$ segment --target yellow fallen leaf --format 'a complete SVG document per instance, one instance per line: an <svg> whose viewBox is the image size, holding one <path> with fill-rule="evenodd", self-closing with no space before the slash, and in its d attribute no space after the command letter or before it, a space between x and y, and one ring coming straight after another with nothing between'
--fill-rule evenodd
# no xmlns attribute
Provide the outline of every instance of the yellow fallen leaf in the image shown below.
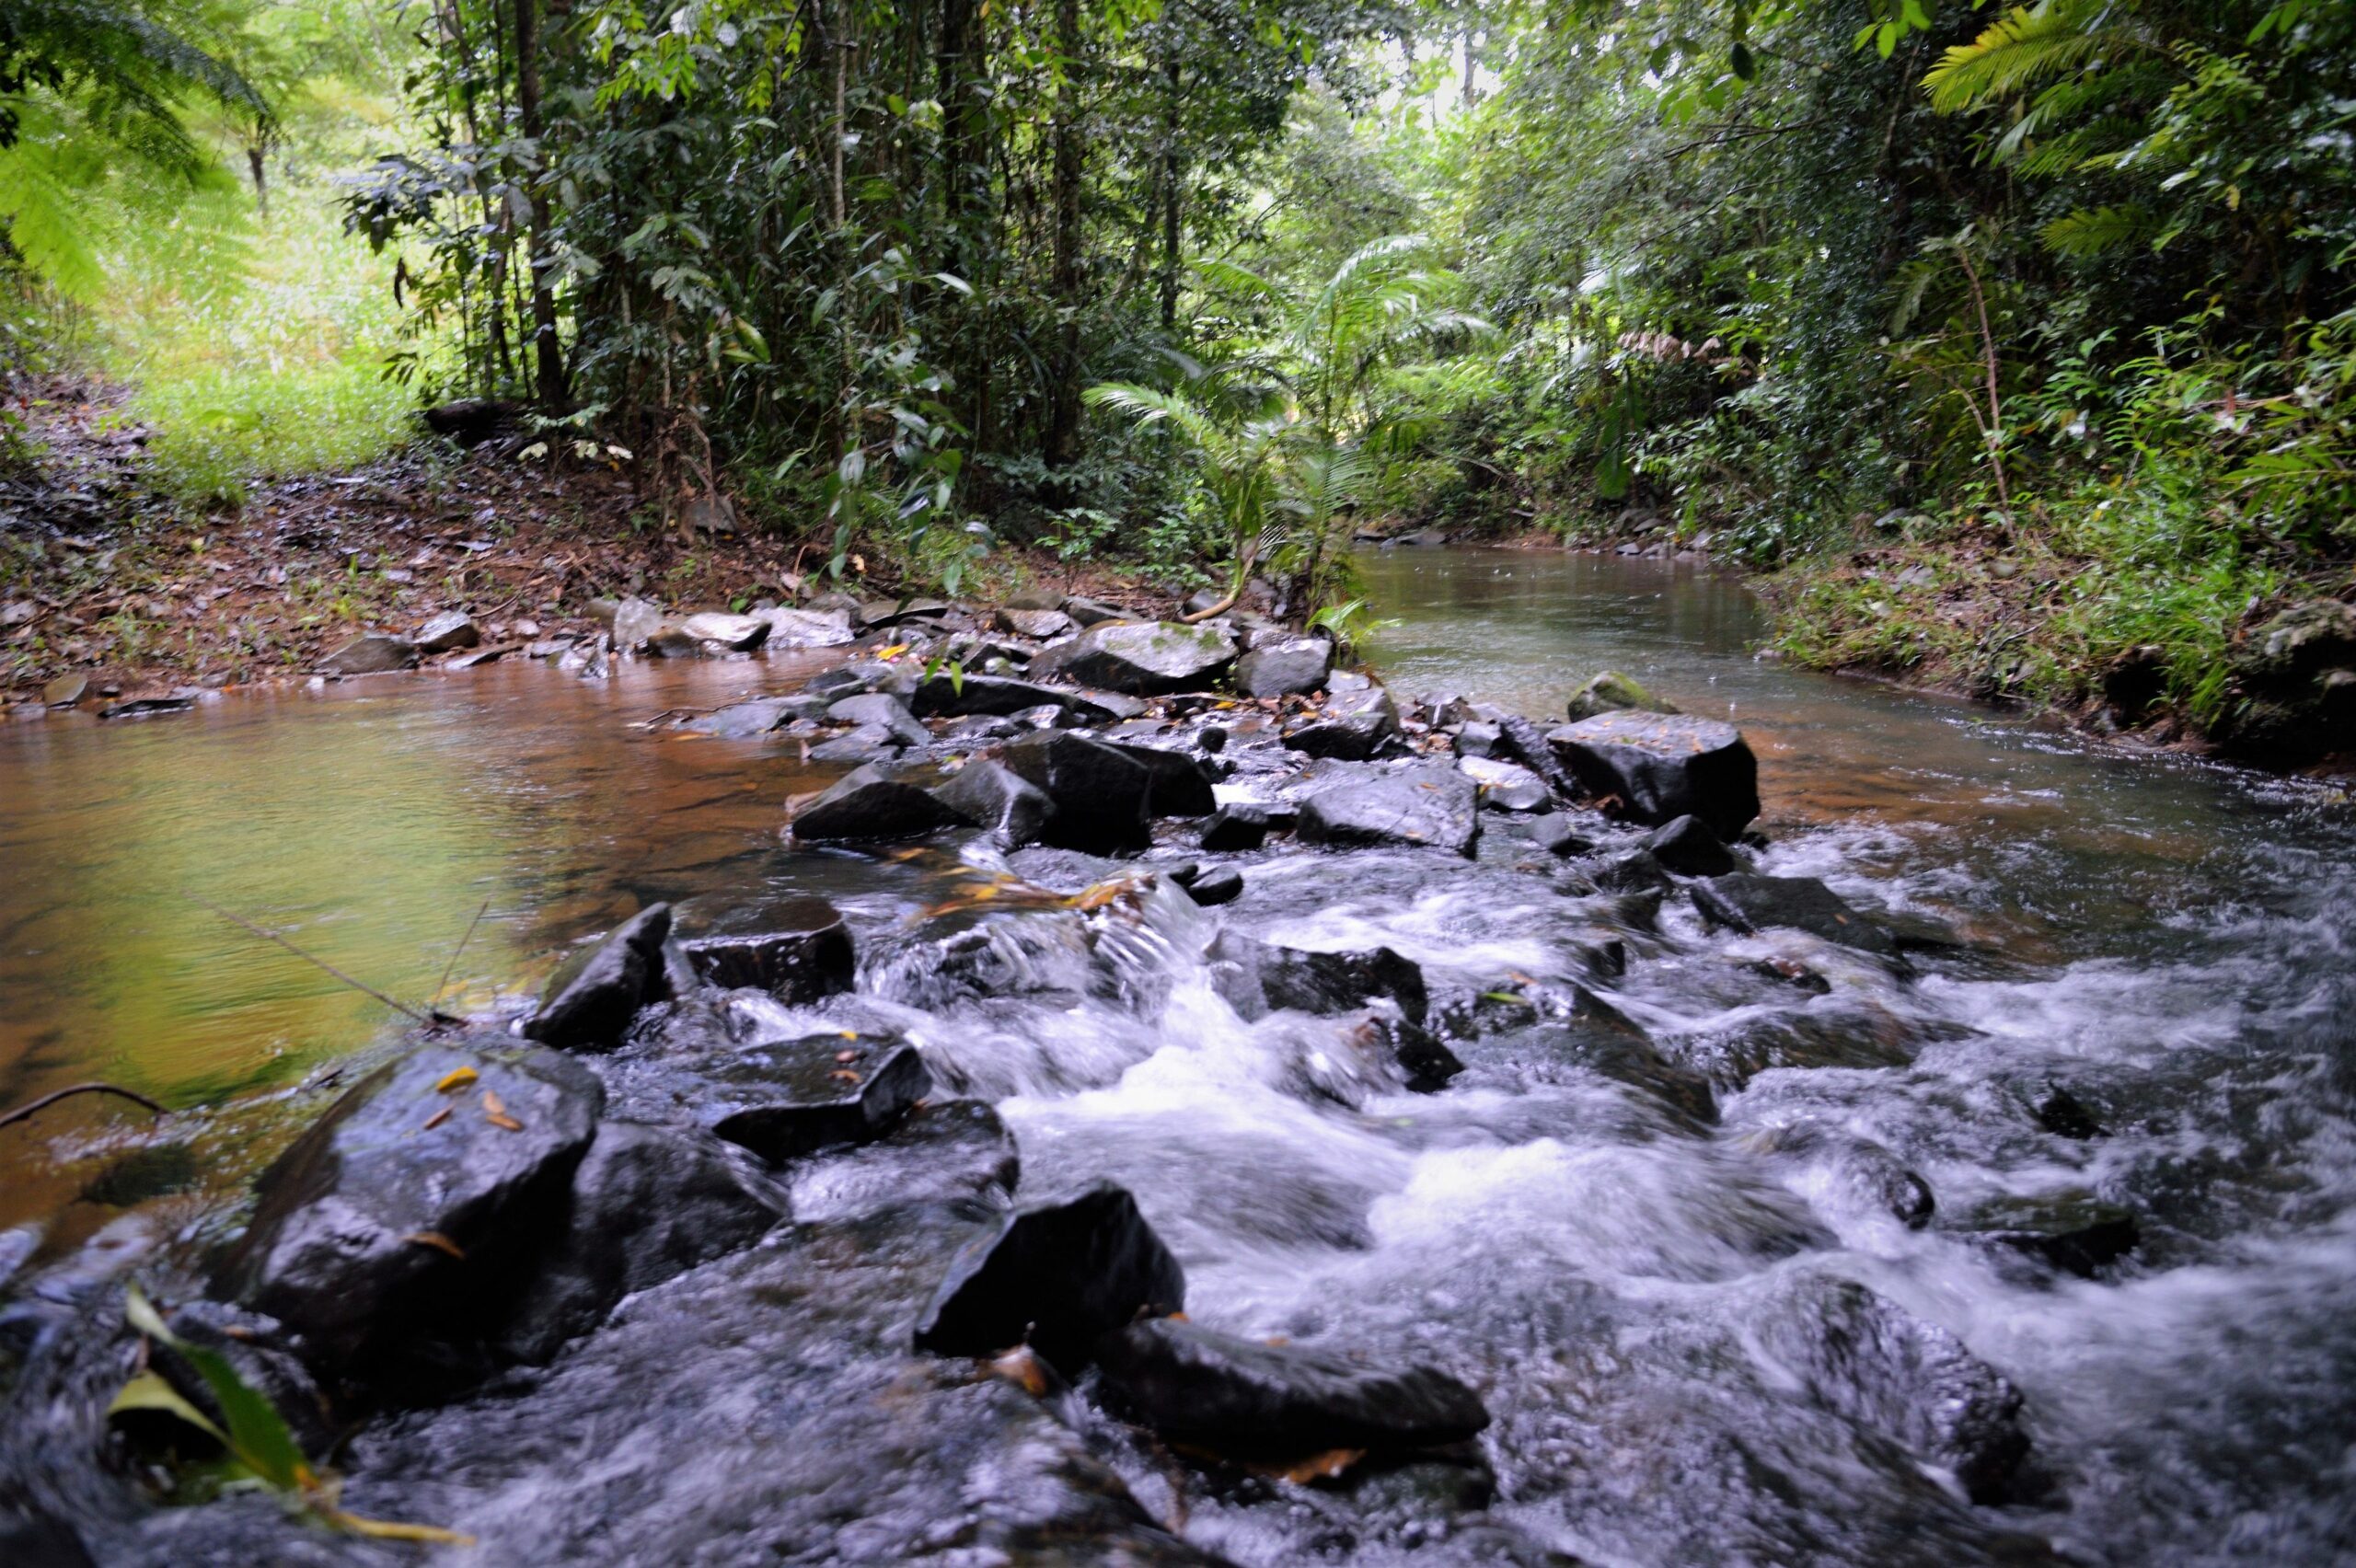
<svg viewBox="0 0 2356 1568"><path fill-rule="evenodd" d="M876 658L887 661L896 658L907 652L910 645L904 642L894 644L878 651Z"/></svg>
<svg viewBox="0 0 2356 1568"><path fill-rule="evenodd" d="M479 1073L471 1066L463 1066L454 1069L443 1077L435 1086L436 1092L448 1092L470 1085L478 1080Z"/></svg>
<svg viewBox="0 0 2356 1568"><path fill-rule="evenodd" d="M473 1536L436 1527L379 1520L354 1515L324 1504L313 1503L314 1511L330 1526L369 1538L465 1546L476 1543Z"/></svg>

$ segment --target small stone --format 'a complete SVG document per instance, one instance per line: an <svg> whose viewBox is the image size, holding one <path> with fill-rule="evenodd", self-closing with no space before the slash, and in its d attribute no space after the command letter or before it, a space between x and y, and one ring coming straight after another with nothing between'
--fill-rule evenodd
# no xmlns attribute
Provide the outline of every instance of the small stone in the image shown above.
<svg viewBox="0 0 2356 1568"><path fill-rule="evenodd" d="M1008 607L997 611L995 622L1002 629L1022 637L1041 640L1058 637L1074 628L1075 623L1070 616L1058 608L1029 609Z"/></svg>
<svg viewBox="0 0 2356 1568"><path fill-rule="evenodd" d="M72 708L80 702L89 688L89 678L86 674L73 673L55 677L43 686L42 701L48 707L60 709Z"/></svg>
<svg viewBox="0 0 2356 1568"><path fill-rule="evenodd" d="M1575 722L1612 711L1641 710L1673 715L1680 710L1657 697L1634 678L1615 671L1605 671L1590 678L1568 700L1568 718Z"/></svg>
<svg viewBox="0 0 2356 1568"><path fill-rule="evenodd" d="M418 662L418 647L408 640L392 634L369 633L353 638L325 657L318 668L322 674L349 676L413 669Z"/></svg>
<svg viewBox="0 0 2356 1568"><path fill-rule="evenodd" d="M1234 660L1237 651L1232 639L1215 627L1172 623L1105 621L1091 627L1069 640L1042 651L1031 663L1034 677L1057 675L1080 684L1134 695L1150 695L1201 689L1214 683Z"/></svg>
<svg viewBox="0 0 2356 1568"><path fill-rule="evenodd" d="M1205 872L1184 887L1189 896L1197 905L1207 907L1227 904L1238 898L1244 889L1244 879L1236 869L1230 867Z"/></svg>
<svg viewBox="0 0 2356 1568"><path fill-rule="evenodd" d="M749 650L760 645L770 634L770 622L761 617L706 611L688 616L680 625L680 629L687 638L734 651Z"/></svg>
<svg viewBox="0 0 2356 1568"><path fill-rule="evenodd" d="M640 1008L654 998L655 978L662 971L662 948L670 932L671 910L667 904L655 904L641 911L595 945L580 950L555 972L546 986L539 1007L524 1029L525 1036L560 1048L606 1050L616 1045Z"/></svg>
<svg viewBox="0 0 2356 1568"><path fill-rule="evenodd" d="M422 653L436 653L478 646L481 640L480 628L464 611L451 610L432 617L421 626L413 640L416 650Z"/></svg>
<svg viewBox="0 0 2356 1568"><path fill-rule="evenodd" d="M1721 839L1700 819L1688 814L1664 825L1646 840L1646 847L1659 863L1670 870L1687 876L1714 877L1736 871L1740 864Z"/></svg>
<svg viewBox="0 0 2356 1568"><path fill-rule="evenodd" d="M801 898L762 907L757 916L759 929L748 932L710 931L687 938L683 945L696 975L706 983L724 988L756 987L797 1006L851 990L855 969L855 947L838 912L823 899Z"/></svg>
<svg viewBox="0 0 2356 1568"><path fill-rule="evenodd" d="M1773 877L1737 871L1692 883L1692 900L1706 921L1748 934L1763 928L1783 928L1798 929L1832 943L1886 956L1897 956L1898 947L1889 930L1861 914L1816 879Z"/></svg>
<svg viewBox="0 0 2356 1568"><path fill-rule="evenodd" d="M1250 851L1260 848L1265 842L1270 827L1269 814L1263 807L1242 802L1233 802L1219 808L1205 826L1199 844L1206 852Z"/></svg>
<svg viewBox="0 0 2356 1568"><path fill-rule="evenodd" d="M1324 686L1332 665L1334 645L1322 638L1304 637L1256 642L1237 660L1232 683L1235 690L1249 697L1263 698L1313 692Z"/></svg>
<svg viewBox="0 0 2356 1568"><path fill-rule="evenodd" d="M619 601L611 618L612 635L615 647L625 651L635 651L649 642L664 628L664 617L661 606L641 597L631 596Z"/></svg>

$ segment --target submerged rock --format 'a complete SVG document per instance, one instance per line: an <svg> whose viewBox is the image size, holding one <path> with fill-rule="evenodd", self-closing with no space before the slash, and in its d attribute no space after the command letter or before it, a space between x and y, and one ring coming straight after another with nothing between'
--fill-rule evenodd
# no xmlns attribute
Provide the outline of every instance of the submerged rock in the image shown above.
<svg viewBox="0 0 2356 1568"><path fill-rule="evenodd" d="M1184 1274L1181 1265L1146 1222L1126 1189L1100 1182L1065 1199L1023 1206L960 1251L918 1323L914 1343L918 1350L953 1355L987 1355L1026 1343L1068 1375L1085 1365L1100 1337L1143 1316L1162 1316L1184 1309Z"/></svg>
<svg viewBox="0 0 2356 1568"><path fill-rule="evenodd" d="M876 763L856 768L794 813L789 826L794 839L811 842L869 839L892 839L919 836L946 827L967 824L967 820L927 789L899 779Z"/></svg>
<svg viewBox="0 0 2356 1568"><path fill-rule="evenodd" d="M797 1219L807 1222L849 1217L895 1205L978 1200L1004 1203L1017 1188L1021 1163L1016 1141L993 1109L980 1101L929 1101L914 1109L883 1137L860 1147L835 1150L796 1164L788 1176L792 1210Z"/></svg>
<svg viewBox="0 0 2356 1568"><path fill-rule="evenodd" d="M1361 951L1323 951L1278 946L1229 929L1220 933L1205 954L1216 989L1242 1018L1253 1020L1279 1009L1322 1015L1347 1012L1380 998L1392 1001L1407 1022L1422 1024L1428 1010L1428 993L1421 968L1388 947Z"/></svg>
<svg viewBox="0 0 2356 1568"><path fill-rule="evenodd" d="M840 1032L818 1034L746 1049L717 1076L725 1100L707 1112L712 1132L777 1165L829 1147L868 1143L885 1132L931 1089L931 1077L916 1048L895 1040Z"/></svg>
<svg viewBox="0 0 2356 1568"><path fill-rule="evenodd" d="M1372 773L1343 779L1304 795L1299 804L1299 833L1304 840L1343 847L1387 844L1429 846L1471 857L1479 833L1477 788L1470 778L1441 764L1419 764L1393 773Z"/></svg>
<svg viewBox="0 0 2356 1568"><path fill-rule="evenodd" d="M2096 1278L2102 1269L2128 1255L2141 1243L2140 1224L2132 1209L2073 1193L2060 1197L2000 1200L1984 1205L1957 1222L1954 1228L1982 1241L2003 1246L2083 1278Z"/></svg>
<svg viewBox="0 0 2356 1568"><path fill-rule="evenodd" d="M637 913L596 945L581 950L560 965L545 986L539 1007L523 1029L527 1037L560 1048L605 1050L617 1044L638 1009L662 994L663 948L671 928L671 908L659 903Z"/></svg>
<svg viewBox="0 0 2356 1568"><path fill-rule="evenodd" d="M1620 813L1641 824L1664 824L1684 815L1696 816L1726 840L1736 836L1760 813L1756 761L1738 732L1731 725L1713 721L1630 710L1607 714L1555 730L1545 738L1565 765L1591 793L1618 801Z"/></svg>
<svg viewBox="0 0 2356 1568"><path fill-rule="evenodd" d="M1692 895L1696 907L1709 922L1746 933L1772 928L1796 928L1833 943L1891 958L1898 957L1898 945L1888 929L1861 914L1816 879L1776 877L1738 871L1692 883Z"/></svg>
<svg viewBox="0 0 2356 1568"><path fill-rule="evenodd" d="M1233 640L1215 627L1162 622L1103 621L1091 626L1068 641L1045 650L1031 663L1034 676L1057 674L1084 686L1101 686L1113 691L1145 696L1203 688L1214 683L1237 656Z"/></svg>
<svg viewBox="0 0 2356 1568"><path fill-rule="evenodd" d="M521 1286L519 1272L561 1213L570 1182L597 1127L605 1094L595 1078L573 1059L546 1049L433 1043L372 1073L348 1092L260 1177L255 1217L224 1270L225 1294L300 1332L313 1359L336 1369L360 1371L426 1342L476 1340Z"/></svg>
<svg viewBox="0 0 2356 1568"><path fill-rule="evenodd" d="M1386 1368L1329 1351L1253 1342L1166 1318L1139 1322L1103 1337L1095 1348L1106 1382L1132 1415L1169 1441L1206 1448L1228 1458L1281 1460L1341 1449L1384 1450L1443 1446L1466 1441L1489 1425L1489 1417L1479 1398L1460 1381L1430 1367Z"/></svg>
<svg viewBox="0 0 2356 1568"><path fill-rule="evenodd" d="M1658 697L1635 679L1617 671L1604 671L1588 679L1569 699L1567 716L1574 722L1615 711L1638 710L1674 715L1680 710Z"/></svg>

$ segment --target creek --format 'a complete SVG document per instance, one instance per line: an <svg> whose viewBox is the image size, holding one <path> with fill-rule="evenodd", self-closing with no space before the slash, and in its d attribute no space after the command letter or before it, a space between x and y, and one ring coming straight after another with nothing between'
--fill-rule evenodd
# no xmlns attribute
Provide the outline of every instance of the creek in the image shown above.
<svg viewBox="0 0 2356 1568"><path fill-rule="evenodd" d="M1063 1423L1186 1548L1237 1562L2325 1563L2356 1541L2356 825L2327 790L2174 756L2120 755L2023 718L1794 670L1751 654L1763 624L1739 583L1684 566L1550 554L1401 549L1364 557L1376 668L1397 693L1452 692L1553 721L1586 675L1617 667L1697 715L1734 721L1760 756L1761 870L1814 878L1913 940L1911 974L1791 933L1713 934L1687 901L1599 894L1491 815L1477 857L1280 846L1244 858L1245 896L1218 910L1151 892L1120 943L1078 944L1073 911L1029 907L1011 885L1076 891L1108 869L1063 851L861 853L780 845L785 800L829 778L786 744L632 727L660 712L786 688L827 657L624 665L604 685L524 665L225 701L113 730L74 718L0 732L0 1105L87 1077L138 1087L176 1109L159 1132L129 1109L86 1101L0 1133L0 1286L219 1231L254 1173L320 1108L341 1063L385 1049L383 1008L208 911L230 907L398 997L463 1012L537 984L569 946L643 905L830 900L860 942L857 1027L891 1027L1014 1133L1024 1197L1118 1181L1185 1267L1189 1318L1219 1331L1445 1368L1486 1402L1480 1485L1410 1471L1346 1487L1194 1482L1070 1400ZM831 1300L770 1248L707 1265L648 1292L518 1397L398 1416L364 1433L344 1458L355 1506L469 1529L471 1562L763 1561L1179 1562L1139 1546L976 1545L993 1487L928 1488L908 1437L814 1414L781 1441L747 1402L890 1366L873 1344L814 1372L712 1305L736 1288ZM1588 985L1642 1031L1672 1081L1552 1056L1512 1027L1468 1032L1464 1073L1437 1094L1352 1074L1338 1023L1282 1011L1247 1021L1213 986L1203 954L1223 927L1309 950L1391 948L1422 967L1436 1005L1512 1007L1523 988ZM2002 1505L1975 1505L1842 1389L1822 1346L1848 1281L1950 1334L2019 1389L2031 1454ZM2092 1210L2132 1219L2134 1247L2081 1275L1975 1233ZM1902 1224L1794 1130L1877 1147L1936 1194L1928 1224ZM997 963L986 995L945 973L939 940L984 929ZM121 1523L119 1560L208 1562L207 1550ZM847 1014L776 1007L779 1038ZM1760 963L1806 964L1823 993L1778 982ZM864 1480L816 1450L872 1446ZM406 1561L358 1542L320 1561Z"/></svg>

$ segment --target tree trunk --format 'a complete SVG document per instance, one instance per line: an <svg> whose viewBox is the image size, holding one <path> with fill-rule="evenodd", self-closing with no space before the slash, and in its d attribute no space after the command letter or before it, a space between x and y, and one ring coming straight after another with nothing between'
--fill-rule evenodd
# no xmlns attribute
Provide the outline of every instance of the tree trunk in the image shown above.
<svg viewBox="0 0 2356 1568"><path fill-rule="evenodd" d="M266 144L258 139L247 147L247 156L256 194L259 218L267 223L270 213L269 196L266 175Z"/></svg>
<svg viewBox="0 0 2356 1568"><path fill-rule="evenodd" d="M941 270L975 284L974 271L987 250L976 233L987 215L988 181L987 112L978 87L985 67L978 0L941 0L936 55L936 95L943 110L940 182L944 196ZM987 348L978 340L982 319L971 295L944 302L955 316L944 359L952 380L951 402L969 432L979 430L988 375Z"/></svg>
<svg viewBox="0 0 2356 1568"><path fill-rule="evenodd" d="M1162 201L1161 227L1162 252L1160 282L1160 318L1164 334L1174 334L1182 270L1182 211L1184 162L1181 145L1182 70L1174 40L1169 44L1163 65L1166 90L1161 167Z"/></svg>
<svg viewBox="0 0 2356 1568"><path fill-rule="evenodd" d="M1057 45L1062 74L1057 94L1053 138L1053 251L1051 288L1062 318L1057 367L1051 396L1046 462L1052 469L1069 466L1077 457L1080 407L1080 329L1078 318L1080 291L1080 240L1083 156L1078 74L1080 19L1079 0L1057 0Z"/></svg>
<svg viewBox="0 0 2356 1568"><path fill-rule="evenodd" d="M549 412L563 412L570 399L553 287L547 271L546 210L550 192L545 185L532 199L526 236L532 314L536 396ZM516 91L519 123L523 135L533 142L540 167L546 169L541 90L538 0L514 0L514 28L516 54Z"/></svg>

